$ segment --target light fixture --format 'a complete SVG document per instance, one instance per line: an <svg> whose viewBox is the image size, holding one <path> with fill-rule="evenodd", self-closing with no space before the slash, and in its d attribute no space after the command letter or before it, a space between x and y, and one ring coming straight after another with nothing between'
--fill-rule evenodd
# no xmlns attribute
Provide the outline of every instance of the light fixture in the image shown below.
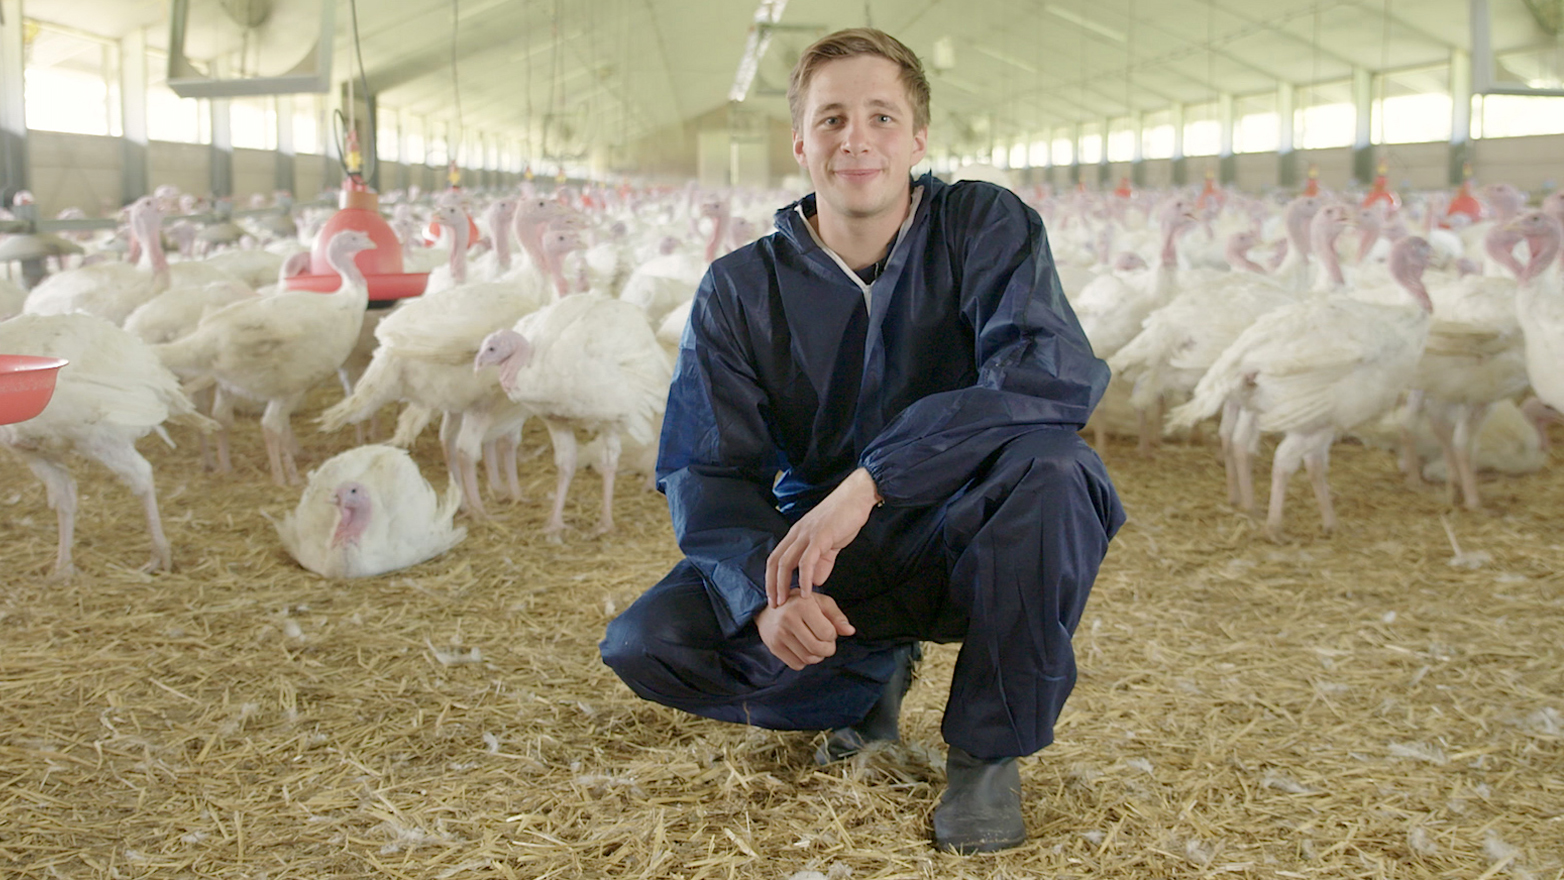
<svg viewBox="0 0 1564 880"><path fill-rule="evenodd" d="M760 0L748 33L745 49L740 61L735 80L729 92L729 101L741 102L745 99L758 70L759 63L769 47L772 35L771 27L779 22L788 0Z"/></svg>

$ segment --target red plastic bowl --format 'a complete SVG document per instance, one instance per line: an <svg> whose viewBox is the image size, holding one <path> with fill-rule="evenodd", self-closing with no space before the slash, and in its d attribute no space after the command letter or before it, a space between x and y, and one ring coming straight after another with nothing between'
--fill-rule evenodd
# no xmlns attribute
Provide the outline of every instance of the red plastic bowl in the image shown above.
<svg viewBox="0 0 1564 880"><path fill-rule="evenodd" d="M424 291L428 277L428 273L405 273L399 274L366 275L370 301L394 300L421 295ZM300 275L289 278L286 283L290 289L305 290L327 293L335 292L342 284L340 275L334 273L323 275Z"/></svg>
<svg viewBox="0 0 1564 880"><path fill-rule="evenodd" d="M51 399L54 392L58 371L69 362L60 358L17 355L0 355L0 424L9 424L28 420L40 414Z"/></svg>
<svg viewBox="0 0 1564 880"><path fill-rule="evenodd" d="M353 260L365 277L370 301L396 300L422 294L427 283L427 273L404 273L401 244L391 227L378 212L378 195L371 191L346 188L341 194L341 209L322 227L311 255L310 274L287 278L286 285L290 289L328 293L336 291L341 285L341 278L331 267L326 258L327 245L336 232L350 229L364 232L376 244L375 248L359 252Z"/></svg>

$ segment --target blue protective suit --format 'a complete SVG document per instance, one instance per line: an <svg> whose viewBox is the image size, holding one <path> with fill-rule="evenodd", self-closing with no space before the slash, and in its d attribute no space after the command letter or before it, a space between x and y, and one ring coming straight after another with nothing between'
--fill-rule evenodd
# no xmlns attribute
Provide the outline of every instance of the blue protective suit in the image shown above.
<svg viewBox="0 0 1564 880"><path fill-rule="evenodd" d="M657 474L686 560L612 624L601 647L604 659L640 695L702 715L784 729L840 727L862 719L892 672L891 647L915 639L963 642L944 723L946 740L982 758L1029 754L1051 741L1053 723L1076 677L1070 638L1122 510L1101 462L1077 436L1109 381L1060 290L1041 219L1008 190L979 181L947 185L927 174L915 211L869 295L816 240L800 212L814 214L813 195L776 213L777 232L716 261L699 286L674 372L661 441ZM795 673L760 643L752 619L764 606L765 560L793 523L859 465L868 469L885 501L842 555L825 587L858 629L828 660Z"/></svg>

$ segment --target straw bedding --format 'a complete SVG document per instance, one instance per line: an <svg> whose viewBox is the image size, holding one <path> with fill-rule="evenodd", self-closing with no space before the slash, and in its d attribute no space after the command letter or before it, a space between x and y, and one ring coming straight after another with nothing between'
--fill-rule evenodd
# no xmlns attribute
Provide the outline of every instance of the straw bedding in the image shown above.
<svg viewBox="0 0 1564 880"><path fill-rule="evenodd" d="M928 818L944 782L938 723L956 647L930 649L904 712L904 741L825 769L810 764L813 737L712 723L637 700L598 661L594 648L606 622L677 560L660 497L622 481L616 535L549 545L538 536L553 475L547 452L522 463L533 506L505 507L448 556L382 578L329 582L299 569L283 552L264 514L281 515L298 494L269 485L255 425L240 423L234 476L203 474L189 434L174 451L148 438L178 571L149 577L134 570L148 552L138 505L108 474L83 462L75 583L46 583L56 531L40 485L14 460L0 466L0 545L6 549L0 600L0 874L7 878L642 877L878 878L973 877L1564 878L1564 471L1486 481L1486 512L1450 510L1440 494L1407 491L1385 452L1342 444L1332 467L1343 534L1322 539L1305 482L1295 482L1291 542L1277 546L1222 504L1221 468L1211 447L1168 445L1150 462L1117 442L1105 454L1132 517L1109 556L1076 639L1082 674L1051 748L1023 762L1029 844L1007 853L963 859L931 850ZM314 435L307 420L333 397L323 391L296 420L309 464L347 447L348 435ZM566 517L583 528L593 522L600 485L584 471L574 485ZM414 449L426 475L442 480L432 439Z"/></svg>

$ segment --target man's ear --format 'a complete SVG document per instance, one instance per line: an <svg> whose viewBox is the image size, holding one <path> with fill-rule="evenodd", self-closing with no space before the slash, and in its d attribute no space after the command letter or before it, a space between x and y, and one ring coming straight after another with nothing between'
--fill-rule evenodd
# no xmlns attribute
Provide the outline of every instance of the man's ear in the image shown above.
<svg viewBox="0 0 1564 880"><path fill-rule="evenodd" d="M792 133L793 139L792 150L795 160L799 166L807 171L807 166L804 154L804 142L800 133L796 129Z"/></svg>
<svg viewBox="0 0 1564 880"><path fill-rule="evenodd" d="M916 165L926 156L928 132L927 125L914 133L914 139L915 145L912 158L912 165Z"/></svg>

